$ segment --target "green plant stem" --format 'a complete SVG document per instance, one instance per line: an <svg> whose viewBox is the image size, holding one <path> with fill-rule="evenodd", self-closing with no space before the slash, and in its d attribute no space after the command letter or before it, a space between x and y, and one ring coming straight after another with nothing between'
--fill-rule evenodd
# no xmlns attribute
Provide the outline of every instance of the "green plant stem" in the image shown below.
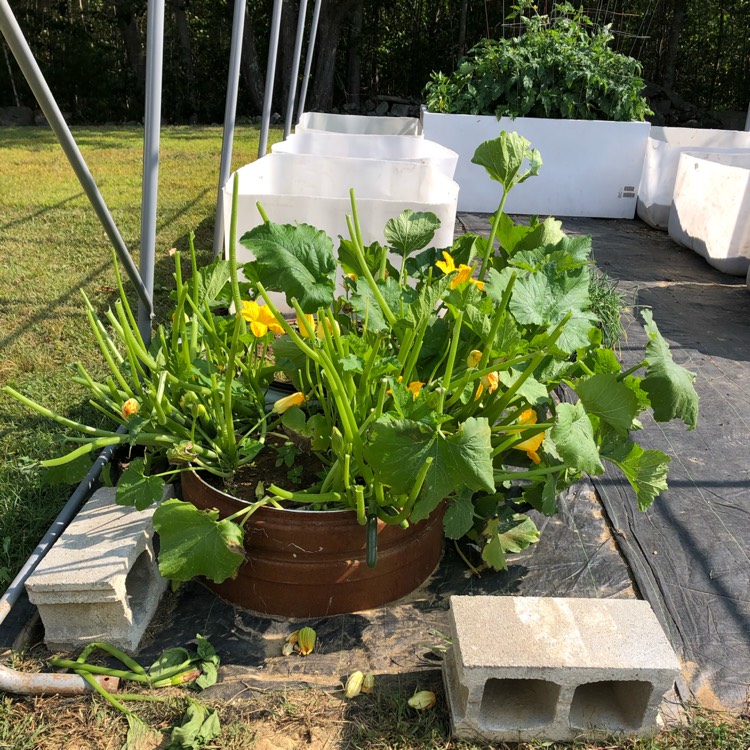
<svg viewBox="0 0 750 750"><path fill-rule="evenodd" d="M125 706L116 699L90 674L82 670L76 669L75 672L81 677L98 693L115 708L126 715L133 716L132 712Z"/></svg>
<svg viewBox="0 0 750 750"><path fill-rule="evenodd" d="M457 310L455 317L454 330L443 380L444 388L439 392L437 410L439 414L443 413L445 397L447 392L448 387L451 382L452 374L461 331L463 316L463 310Z"/></svg>
<svg viewBox="0 0 750 750"><path fill-rule="evenodd" d="M345 497L344 493L337 492L315 493L297 492L293 492L280 488L274 484L268 486L268 491L285 500L297 502L321 503L332 502L341 502Z"/></svg>
<svg viewBox="0 0 750 750"><path fill-rule="evenodd" d="M497 333L504 317L517 276L517 272L513 272L510 278L500 303L496 310L488 337L479 364L479 369L484 368L487 364L491 355Z"/></svg>
<svg viewBox="0 0 750 750"><path fill-rule="evenodd" d="M621 382L622 381L629 376L633 374L643 367L647 366L648 363L646 359L622 372L617 375L617 381Z"/></svg>
<svg viewBox="0 0 750 750"><path fill-rule="evenodd" d="M494 252L494 243L501 218L502 218L505 203L509 192L515 183L508 186L503 186L504 190L499 207L495 215L492 223L489 237L485 251L482 258L482 264L479 279L484 280L489 269L489 258Z"/></svg>
<svg viewBox="0 0 750 750"><path fill-rule="evenodd" d="M69 419L56 414L49 409L28 398L16 390L9 386L4 386L1 390L31 409L43 416L53 420L64 426L92 436L103 437L112 437L117 436L115 432L94 428Z"/></svg>
<svg viewBox="0 0 750 750"><path fill-rule="evenodd" d="M558 464L553 466L543 467L526 471L508 472L498 472L494 473L494 480L496 484L517 479L532 479L536 477L554 473L565 470L568 467L564 464Z"/></svg>

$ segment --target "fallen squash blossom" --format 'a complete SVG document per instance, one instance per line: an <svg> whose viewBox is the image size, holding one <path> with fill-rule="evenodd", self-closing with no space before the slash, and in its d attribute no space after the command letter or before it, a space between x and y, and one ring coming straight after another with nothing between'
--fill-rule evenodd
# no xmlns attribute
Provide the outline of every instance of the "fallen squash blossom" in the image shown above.
<svg viewBox="0 0 750 750"><path fill-rule="evenodd" d="M307 400L304 394L300 392L295 393L277 400L274 404L271 412L277 414L282 414L292 407L296 406L300 406Z"/></svg>
<svg viewBox="0 0 750 750"><path fill-rule="evenodd" d="M511 447L515 449L524 451L531 460L536 464L541 463L541 459L537 452L544 439L544 432L541 432ZM518 420L518 424L536 424L538 419L536 412L532 409L526 409L520 416Z"/></svg>
<svg viewBox="0 0 750 750"><path fill-rule="evenodd" d="M302 656L305 656L309 654L314 650L317 638L316 631L309 627L302 627L297 633L297 645Z"/></svg>
<svg viewBox="0 0 750 750"><path fill-rule="evenodd" d="M433 707L436 702L436 697L433 691L417 691L408 701L408 705L417 710L425 710Z"/></svg>
<svg viewBox="0 0 750 750"><path fill-rule="evenodd" d="M350 699L359 695L362 689L365 678L363 672L358 670L350 674L346 682L345 689L345 696Z"/></svg>
<svg viewBox="0 0 750 750"><path fill-rule="evenodd" d="M361 692L368 694L373 691L375 679L373 673L367 673L364 677L363 684L362 682Z"/></svg>
<svg viewBox="0 0 750 750"><path fill-rule="evenodd" d="M241 316L250 323L250 327L253 335L259 338L263 336L270 330L275 333L283 333L284 329L267 307L259 305L254 301L243 301L242 305Z"/></svg>
<svg viewBox="0 0 750 750"><path fill-rule="evenodd" d="M128 398L123 404L121 414L122 418L126 419L138 413L140 406L138 402L135 398Z"/></svg>

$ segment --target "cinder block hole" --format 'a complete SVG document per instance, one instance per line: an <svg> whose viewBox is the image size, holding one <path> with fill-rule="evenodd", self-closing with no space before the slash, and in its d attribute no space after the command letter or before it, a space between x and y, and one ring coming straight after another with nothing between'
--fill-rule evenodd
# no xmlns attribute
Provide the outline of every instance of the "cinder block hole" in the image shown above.
<svg viewBox="0 0 750 750"><path fill-rule="evenodd" d="M487 728L496 729L521 729L539 727L550 723L554 718L560 692L560 686L552 682L538 679L504 679L490 678L485 684L480 710L480 723Z"/></svg>
<svg viewBox="0 0 750 750"><path fill-rule="evenodd" d="M127 602L131 609L134 610L149 597L153 578L151 553L149 549L145 549L139 556L134 563L127 576L125 585L126 589Z"/></svg>
<svg viewBox="0 0 750 750"><path fill-rule="evenodd" d="M570 711L570 725L582 729L598 729L615 732L637 730L642 726L646 710L653 688L651 682L637 681L601 681L579 685L575 690Z"/></svg>

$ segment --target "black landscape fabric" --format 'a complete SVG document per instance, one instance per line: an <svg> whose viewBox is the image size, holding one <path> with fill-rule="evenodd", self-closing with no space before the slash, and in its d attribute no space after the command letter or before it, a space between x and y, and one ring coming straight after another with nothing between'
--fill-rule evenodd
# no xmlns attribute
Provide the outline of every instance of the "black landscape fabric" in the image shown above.
<svg viewBox="0 0 750 750"><path fill-rule="evenodd" d="M750 293L743 279L719 273L693 252L677 245L666 235L637 222L568 220L565 229L592 235L597 264L628 293L637 308L652 308L654 320L670 344L674 360L697 374L696 387L700 397L699 427L690 432L680 423L658 424L649 420L635 439L645 448L658 448L672 456L668 491L658 498L650 510L640 514L628 483L614 473L593 479L641 594L650 601L682 662L684 680L680 688L705 706L736 711L746 710L750 680L750 387ZM630 319L621 352L625 368L635 363L647 340L641 325Z"/></svg>

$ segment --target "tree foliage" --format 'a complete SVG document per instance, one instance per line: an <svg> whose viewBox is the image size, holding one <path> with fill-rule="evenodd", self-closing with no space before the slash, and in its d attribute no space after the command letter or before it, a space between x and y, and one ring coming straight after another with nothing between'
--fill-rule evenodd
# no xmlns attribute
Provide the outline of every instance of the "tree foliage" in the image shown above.
<svg viewBox="0 0 750 750"><path fill-rule="evenodd" d="M513 0L323 0L312 78L306 108L359 107L370 97L405 97L415 102L423 99L423 89L433 71L447 74L455 70L466 51L483 39L511 38L522 32L522 23L512 16ZM596 30L611 25L615 50L639 59L645 80L662 83L696 105L709 108L744 110L750 97L750 0L585 0L581 3ZM145 65L146 0L16 0L12 8L61 107L73 122L118 122L142 120ZM233 9L233 0L168 0L165 17L163 115L170 122L220 122L223 117ZM238 116L258 115L261 105L273 0L248 0ZM291 69L299 0L284 0L273 110L284 115ZM19 104L35 107L34 99L5 44L0 65L0 106ZM550 13L554 0L537 0L538 13Z"/></svg>

